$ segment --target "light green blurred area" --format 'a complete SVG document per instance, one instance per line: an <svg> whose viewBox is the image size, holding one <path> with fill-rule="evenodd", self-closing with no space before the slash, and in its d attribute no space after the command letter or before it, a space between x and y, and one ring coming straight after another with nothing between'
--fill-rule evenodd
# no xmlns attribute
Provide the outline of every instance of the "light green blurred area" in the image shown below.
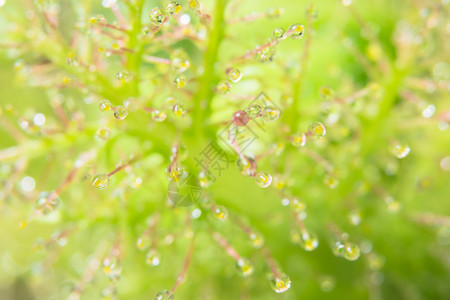
<svg viewBox="0 0 450 300"><path fill-rule="evenodd" d="M232 88L231 95L257 95L262 90L280 105L283 95L289 94L298 67L289 67L300 62L307 37L313 36L303 75L298 113L298 128L304 130L314 121L325 122L324 101L319 94L321 86L328 86L342 99L374 82L380 88L342 111L338 122L327 128L327 137L309 147L332 163L339 174L340 186L331 190L323 184L324 168L300 151L262 162L261 167L269 171L282 167L293 183L291 193L303 199L307 206L306 227L319 235L319 248L309 253L290 241L290 230L296 226L289 208L282 206L278 190L257 188L253 178L241 176L234 163L208 191L216 202L227 207L231 214L243 217L264 234L267 246L280 267L292 280L292 288L284 294L274 294L266 277L269 270L261 252L252 249L245 234L230 221L222 223L212 220L208 211L192 223L196 238L194 256L186 277L175 293L175 299L448 299L450 277L449 226L424 225L413 220L413 215L430 213L450 217L450 174L440 166L444 157L450 156L450 130L439 130L439 116L449 111L449 5L444 1L355 1L351 6L356 16L338 0L313 1L319 13L313 30L307 27L304 40L282 40L273 63L244 65L240 69L245 74L241 82ZM58 125L57 118L49 103L56 89L29 86L13 67L17 59L45 62L29 41L11 33L18 27L20 32L33 31L25 16L33 6L33 1L8 0L0 10L0 154L12 153L13 159L0 161L0 299L66 299L86 270L89 261L96 252L100 261L112 246L117 233L121 231L121 247L124 254L122 277L116 284L120 299L152 299L158 291L172 288L181 269L190 242L184 236L186 214L194 208L169 208L166 203L167 179L164 171L169 163L170 148L178 133L175 127L189 128L188 121L156 124L149 121L149 115L136 110L121 124L98 110L97 98L91 100L75 87L64 92L69 118L77 119L70 112L84 112L84 130L79 131L74 123L63 133L50 137L24 132L19 125L20 116L29 119L36 113L44 113L48 125ZM270 7L284 7L285 13L279 18L265 18L246 24L227 24L224 42L220 45L216 74L232 65L231 60L266 42L275 28L297 23L307 24L305 11L308 1L247 1L231 1L226 10L226 20L235 19L253 12L265 12ZM17 225L31 214L38 192L56 189L72 168L74 160L82 152L91 149L98 151L98 158L82 169L73 184L60 195L63 204L52 220L31 222L23 231ZM424 24L428 14L434 14L439 22L409 55L403 73L391 71L401 69L394 31L403 23ZM365 250L370 249L385 261L377 271L370 270L371 256L364 252L355 263L333 256L330 246L329 222L335 223ZM90 187L90 179L96 172L108 172L132 153L153 152L136 165L135 174L143 178L141 189L129 189L130 174L116 173L108 190L98 192ZM162 264L152 269L145 262L145 253L136 250L135 241L145 229L146 218L156 211L162 215L159 248ZM68 41L76 20L73 10L84 7L89 10L86 19L99 12L114 20L112 12L101 6L101 1L61 1L61 29ZM223 234L242 256L249 257L255 264L254 274L246 279L236 273L235 263L210 236L211 226ZM211 120L218 122L228 121L233 112L248 105L231 97L213 96ZM162 103L169 92L165 91L153 99L147 99L157 88L152 80L168 69L146 65L144 80L140 83L141 95L148 103ZM252 149L261 153L280 140L282 122L274 122L261 132ZM111 283L100 267L83 291L81 299L101 299L101 291ZM54 245L43 251L32 250L38 239L50 240L55 231L75 228L64 248ZM421 106L407 101L400 95L411 89L423 103L436 105L436 112L431 119L423 118ZM186 49L196 70L202 67L203 53L192 41L184 40L177 45ZM406 85L408 77L446 82L447 89L426 89ZM389 152L390 142L408 143L412 151L404 160L395 159ZM381 186L402 206L398 213L390 213L382 197L372 191ZM356 15L378 33L378 41L366 40ZM21 191L20 182L26 175L34 178L37 187L30 195ZM369 52L375 44L388 65L388 70L381 70ZM112 82L120 68L120 59L110 58L111 67L103 75ZM111 127L112 137L106 142L96 140L95 131L105 125ZM204 139L187 132L182 137L199 142L196 149L186 151L191 156L204 147ZM358 210L363 218L359 226L350 225L348 215ZM116 103L128 97L127 89L111 91ZM6 36L26 45L22 50L8 45ZM446 65L446 76L436 76L436 65ZM156 5L157 1L145 1L144 16ZM214 12L214 1L201 1L208 12ZM383 101L390 96L393 100L392 107L383 110ZM392 164L399 170L390 176L383 171ZM369 60L369 70L361 64L358 55ZM173 235L175 243L165 243ZM186 13L186 1L180 1ZM194 23L196 16L188 11ZM160 51L154 55L168 56ZM38 82L47 78L35 77ZM14 113L7 112L12 105Z"/></svg>

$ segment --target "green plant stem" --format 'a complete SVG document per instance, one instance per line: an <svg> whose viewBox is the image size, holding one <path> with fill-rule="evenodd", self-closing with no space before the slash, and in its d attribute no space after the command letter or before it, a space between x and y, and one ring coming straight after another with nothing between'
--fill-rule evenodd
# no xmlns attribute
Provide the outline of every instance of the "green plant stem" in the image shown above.
<svg viewBox="0 0 450 300"><path fill-rule="evenodd" d="M205 55L204 62L204 72L200 82L199 90L194 100L193 119L193 126L194 134L197 139L205 134L211 139L213 135L213 131L208 123L207 119L211 113L210 103L214 95L214 86L218 83L218 78L215 74L215 66L217 61L220 45L224 37L225 24L224 15L226 4L229 0L216 0L215 11L213 18L213 22Z"/></svg>

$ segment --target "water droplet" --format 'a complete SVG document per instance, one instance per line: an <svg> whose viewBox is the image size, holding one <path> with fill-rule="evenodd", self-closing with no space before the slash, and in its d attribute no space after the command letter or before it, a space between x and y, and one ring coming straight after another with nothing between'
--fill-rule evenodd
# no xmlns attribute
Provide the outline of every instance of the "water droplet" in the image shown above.
<svg viewBox="0 0 450 300"><path fill-rule="evenodd" d="M307 251L312 251L316 249L318 247L319 243L317 236L313 233L307 232L305 232L300 235L300 237L299 244Z"/></svg>
<svg viewBox="0 0 450 300"><path fill-rule="evenodd" d="M116 282L119 280L122 269L120 263L116 257L106 257L103 261L103 267L105 274L107 274L111 281Z"/></svg>
<svg viewBox="0 0 450 300"><path fill-rule="evenodd" d="M146 258L146 263L150 266L158 266L160 263L160 257L158 253L154 250L152 249L147 253Z"/></svg>
<svg viewBox="0 0 450 300"><path fill-rule="evenodd" d="M262 49L257 52L257 56L256 56L259 62L263 63L267 63L272 61L274 57L275 51L273 47L267 47L263 49Z"/></svg>
<svg viewBox="0 0 450 300"><path fill-rule="evenodd" d="M276 189L280 189L280 190L284 188L288 185L288 182L285 177L279 174L278 174L274 176L273 180L274 186Z"/></svg>
<svg viewBox="0 0 450 300"><path fill-rule="evenodd" d="M91 17L89 20L90 23L93 24L101 24L103 25L107 23L106 18L102 15L96 15L98 16Z"/></svg>
<svg viewBox="0 0 450 300"><path fill-rule="evenodd" d="M397 144L399 145L394 145L391 149L392 154L396 157L400 159L405 158L410 152L410 147L407 145L403 145Z"/></svg>
<svg viewBox="0 0 450 300"><path fill-rule="evenodd" d="M112 49L117 51L121 49L121 47L119 43L115 42L113 43L112 43L111 47Z"/></svg>
<svg viewBox="0 0 450 300"><path fill-rule="evenodd" d="M324 100L331 100L333 98L334 94L332 90L328 87L324 87L326 86L320 88L319 93Z"/></svg>
<svg viewBox="0 0 450 300"><path fill-rule="evenodd" d="M188 2L188 6L189 8L197 11L198 9L199 11L200 6L199 1L195 0L189 0Z"/></svg>
<svg viewBox="0 0 450 300"><path fill-rule="evenodd" d="M264 188L269 187L272 181L272 177L268 172L264 171L259 171L255 176L255 181L258 186Z"/></svg>
<svg viewBox="0 0 450 300"><path fill-rule="evenodd" d="M290 137L292 145L298 148L300 147L304 147L305 146L307 141L306 134L304 133L297 133Z"/></svg>
<svg viewBox="0 0 450 300"><path fill-rule="evenodd" d="M245 126L247 125L250 120L250 119L246 112L241 110L238 111L234 113L232 118L234 124L240 127Z"/></svg>
<svg viewBox="0 0 450 300"><path fill-rule="evenodd" d="M242 175L246 176L250 176L253 177L256 173L256 166L257 168L256 161L252 158L247 156L243 156L237 161L237 165Z"/></svg>
<svg viewBox="0 0 450 300"><path fill-rule="evenodd" d="M176 77L173 81L173 85L177 88L183 88L185 86L186 82L186 81L184 77L185 76L180 75Z"/></svg>
<svg viewBox="0 0 450 300"><path fill-rule="evenodd" d="M285 31L283 28L275 28L273 32L273 36L274 38L279 39L284 37L286 32Z"/></svg>
<svg viewBox="0 0 450 300"><path fill-rule="evenodd" d="M47 215L51 213L57 209L61 201L55 191L48 192L46 191L47 192L42 192L39 194L36 206L36 210L43 215Z"/></svg>
<svg viewBox="0 0 450 300"><path fill-rule="evenodd" d="M186 107L185 109L184 105L180 104L175 104L177 105L174 105L172 110L175 115L175 116L180 117L185 115L186 113Z"/></svg>
<svg viewBox="0 0 450 300"><path fill-rule="evenodd" d="M116 78L121 84L126 83L130 81L131 79L131 78L130 74L126 71L125 72L124 70L119 72L116 74Z"/></svg>
<svg viewBox="0 0 450 300"><path fill-rule="evenodd" d="M224 221L228 218L228 210L223 206L219 205L215 205L212 211L214 216L219 220Z"/></svg>
<svg viewBox="0 0 450 300"><path fill-rule="evenodd" d="M103 140L108 140L110 138L111 132L109 128L107 127L102 127L97 130L96 135L97 137Z"/></svg>
<svg viewBox="0 0 450 300"><path fill-rule="evenodd" d="M175 182L178 182L182 177L185 173L183 166L179 163L176 163L176 164L172 166L169 172L169 180L171 180Z"/></svg>
<svg viewBox="0 0 450 300"><path fill-rule="evenodd" d="M33 123L37 126L43 126L46 120L45 114L44 116L42 113L38 113L34 115L33 119Z"/></svg>
<svg viewBox="0 0 450 300"><path fill-rule="evenodd" d="M224 80L223 80L219 82L216 89L217 89L217 91L223 94L227 94L230 90L231 89L231 85L228 81Z"/></svg>
<svg viewBox="0 0 450 300"><path fill-rule="evenodd" d="M171 65L176 72L183 72L185 71L189 68L191 64L185 51L181 49L177 49L172 53L171 60Z"/></svg>
<svg viewBox="0 0 450 300"><path fill-rule="evenodd" d="M35 181L33 177L27 176L20 181L20 185L21 189L25 192L30 192L34 190L35 186Z"/></svg>
<svg viewBox="0 0 450 300"><path fill-rule="evenodd" d="M102 190L106 188L110 183L110 179L108 175L106 174L99 174L95 176L94 176L92 180L92 185L97 189Z"/></svg>
<svg viewBox="0 0 450 300"><path fill-rule="evenodd" d="M261 248L264 244L264 237L259 233L251 233L250 236L252 246L257 249Z"/></svg>
<svg viewBox="0 0 450 300"><path fill-rule="evenodd" d="M284 9L280 7L275 8L273 7L269 7L267 11L267 15L272 18L275 18L280 16L284 14Z"/></svg>
<svg viewBox="0 0 450 300"><path fill-rule="evenodd" d="M165 5L164 9L166 14L169 15L177 14L181 11L181 7L182 8L180 4L174 1L170 1Z"/></svg>
<svg viewBox="0 0 450 300"><path fill-rule="evenodd" d="M201 216L202 212L200 209L197 208L193 210L191 214L191 215L193 219L197 219Z"/></svg>
<svg viewBox="0 0 450 300"><path fill-rule="evenodd" d="M214 179L210 172L201 172L199 175L199 182L200 186L204 188L208 188L214 181Z"/></svg>
<svg viewBox="0 0 450 300"><path fill-rule="evenodd" d="M345 246L343 242L339 240L335 240L332 245L332 251L335 256L337 256L342 257L345 251Z"/></svg>
<svg viewBox="0 0 450 300"><path fill-rule="evenodd" d="M328 174L324 177L324 184L330 188L331 189L333 189L337 187L339 183L339 181L335 176Z"/></svg>
<svg viewBox="0 0 450 300"><path fill-rule="evenodd" d="M150 246L151 241L149 236L148 235L144 235L140 237L139 237L136 242L136 246L138 250L142 251L146 249Z"/></svg>
<svg viewBox="0 0 450 300"><path fill-rule="evenodd" d="M443 158L442 158L440 162L440 166L442 169L442 170L446 171L450 171L450 156L448 156Z"/></svg>
<svg viewBox="0 0 450 300"><path fill-rule="evenodd" d="M278 119L281 113L279 110L272 106L265 106L263 112L263 117L268 121L274 121Z"/></svg>
<svg viewBox="0 0 450 300"><path fill-rule="evenodd" d="M149 15L150 21L156 26L158 26L162 24L165 18L165 12L161 9L157 7L156 7L152 9Z"/></svg>
<svg viewBox="0 0 450 300"><path fill-rule="evenodd" d="M334 278L329 276L325 276L321 279L320 286L321 290L324 292L330 292L334 289L336 282Z"/></svg>
<svg viewBox="0 0 450 300"><path fill-rule="evenodd" d="M360 255L361 252L359 246L353 243L347 243L344 248L344 250L343 257L348 260L350 261L354 261L358 259Z"/></svg>
<svg viewBox="0 0 450 300"><path fill-rule="evenodd" d="M385 259L381 256L374 253L370 253L368 256L368 264L370 269L375 270L380 270L383 266L385 262Z"/></svg>
<svg viewBox="0 0 450 300"><path fill-rule="evenodd" d="M151 115L152 119L157 122L163 122L166 118L167 116L165 112L155 109L153 111L152 109Z"/></svg>
<svg viewBox="0 0 450 300"><path fill-rule="evenodd" d="M121 106L117 106L114 113L114 117L118 120L123 120L127 117L128 113L128 112L125 107Z"/></svg>
<svg viewBox="0 0 450 300"><path fill-rule="evenodd" d="M293 208L295 212L299 213L304 212L306 208L306 204L302 201L295 197L290 201L291 205Z"/></svg>
<svg viewBox="0 0 450 300"><path fill-rule="evenodd" d="M243 277L246 277L252 274L254 269L253 264L246 258L240 258L236 263L236 265L240 273Z"/></svg>
<svg viewBox="0 0 450 300"><path fill-rule="evenodd" d="M164 290L160 292L155 296L155 300L174 300L174 296L167 290Z"/></svg>
<svg viewBox="0 0 450 300"><path fill-rule="evenodd" d="M227 72L229 80L235 83L240 81L241 80L243 75L242 74L238 69L234 68L231 68L227 70Z"/></svg>
<svg viewBox="0 0 450 300"><path fill-rule="evenodd" d="M318 139L323 138L326 134L326 129L324 125L322 123L318 122L315 122L311 124L310 125L308 128L308 133L312 135L314 138Z"/></svg>
<svg viewBox="0 0 450 300"><path fill-rule="evenodd" d="M291 284L291 281L288 275L287 275L283 273L276 277L273 274L270 280L270 283L273 290L277 293L282 293L286 291L290 288Z"/></svg>
<svg viewBox="0 0 450 300"><path fill-rule="evenodd" d="M252 119L255 118L259 117L261 115L262 109L259 105L255 104L251 104L253 105L248 106L245 111L247 113L248 117Z"/></svg>
<svg viewBox="0 0 450 300"><path fill-rule="evenodd" d="M300 39L303 37L305 30L304 26L300 24L291 24L293 25L289 26L288 33L289 31L289 36L293 39Z"/></svg>
<svg viewBox="0 0 450 300"><path fill-rule="evenodd" d="M99 104L99 109L104 112L108 111L112 109L112 106L109 100L102 100Z"/></svg>
<svg viewBox="0 0 450 300"><path fill-rule="evenodd" d="M348 216L348 219L349 223L355 226L359 225L361 222L361 213L358 211L351 211Z"/></svg>

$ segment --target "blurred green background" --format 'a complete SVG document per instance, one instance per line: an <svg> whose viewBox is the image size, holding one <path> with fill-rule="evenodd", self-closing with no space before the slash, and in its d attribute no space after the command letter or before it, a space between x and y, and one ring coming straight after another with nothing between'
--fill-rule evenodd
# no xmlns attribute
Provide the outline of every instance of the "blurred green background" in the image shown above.
<svg viewBox="0 0 450 300"><path fill-rule="evenodd" d="M208 190L208 198L228 208L230 216L239 216L264 235L266 245L281 268L292 280L292 288L284 294L274 294L267 279L268 268L261 251L252 249L246 236L232 221L217 222L205 207L172 208L167 205L167 169L172 144L179 137L188 144L183 156L192 159L211 137L199 136L191 132L190 115L181 120L169 115L165 122L155 123L138 105L122 123L98 110L98 101L109 95L112 103L117 104L132 96L148 106L161 105L166 97L173 95L192 108L190 96L171 87L167 67L143 63L136 88L115 85L115 75L122 69L120 57L101 57L108 67L97 71L110 85L98 86L97 78L70 70L65 63L68 53L56 45L71 41L76 22L84 22L81 32L87 37L76 50L78 56L90 59L91 41L112 43L103 37L97 41L87 24L91 15L104 14L107 20L114 20L114 14L99 1L50 1L0 0L0 173L0 299L67 299L95 257L100 263L119 234L123 254L121 279L115 284L119 299L152 299L157 292L172 287L181 269L190 241L186 236L186 217L196 208L202 208L202 215L190 223L195 235L194 255L185 280L175 291L175 299L450 299L449 158L450 140L448 127L450 59L448 1L354 1L348 6L339 1L325 0L313 1L319 15L310 28L305 13L309 1L229 1L225 11L225 20L234 20L253 12L264 13L271 7L284 7L284 14L277 18L264 18L227 25L213 70L215 83L223 77L223 71L234 64L233 59L266 42L275 28L300 23L306 26L305 38L301 40L287 39L281 42L271 63L243 63L236 66L245 74L227 96L212 95L210 120L218 133L236 110L245 108L261 90L282 107L282 118L258 132L259 138L249 150L256 154L264 153L274 144L282 142L289 115L294 111L296 130L305 131L311 122L321 121L328 131L324 139L307 145L308 150L326 158L335 168L340 184L332 190L323 183L325 172L322 166L304 152L287 145L281 155L271 154L257 165L292 182L286 193L302 198L307 206L306 227L319 235L319 247L310 253L291 242L290 233L296 226L289 207L283 207L279 190L257 188L252 178L241 176L234 163ZM97 158L83 167L72 184L60 195L63 205L52 217L34 221L21 231L17 225L32 213L39 192L56 189L72 169L76 156L93 149ZM204 68L206 41L197 42L188 38L172 43L149 43L147 50L150 55L169 57L168 48L184 48L193 65L185 76L194 80L185 87L194 97L203 83L195 80ZM146 264L145 253L135 248L136 241L146 228L146 218L156 212L161 216L158 233L161 264L153 268ZM337 224L363 251L358 261L347 261L332 254L329 222ZM253 276L244 279L236 272L235 263L211 237L211 228L222 233L240 254L251 259L255 268ZM98 191L91 188L90 178L98 172L111 172L119 161L127 161L130 153L147 155L130 170L115 174L108 190ZM80 299L102 299L102 291L112 284L100 267L84 287ZM50 34L36 5L58 10L60 39ZM324 100L318 91L324 86L329 87L337 98L345 98L368 87L369 93L345 104ZM393 157L389 150L395 143L408 144L412 152L402 160ZM36 112L46 115L45 129L20 126L25 119L31 121ZM84 79L85 87L58 88L66 75ZM59 98L69 124L62 128L52 104ZM195 30L207 32L199 23L196 14L186 8L186 1L180 1L182 12L190 15ZM105 142L96 138L95 133L102 125L111 128L111 138ZM144 0L142 21L147 24L147 13L161 2ZM210 12L214 23L215 1L201 1L203 11ZM62 246L52 240L52 235L69 230L69 234ZM34 178L35 189L23 191L23 177ZM296 107L289 106L289 99L297 92L301 95ZM137 176L144 181L138 189L130 187ZM358 214L362 221L356 226L348 219ZM308 38L311 42L306 59L302 61ZM395 200L394 206L384 200L388 194ZM133 17L125 12L126 22L133 23ZM424 110L430 106L433 112L430 117ZM236 154L228 151L228 156L236 160ZM49 244L37 248L40 240ZM124 12L127 5L118 1Z"/></svg>

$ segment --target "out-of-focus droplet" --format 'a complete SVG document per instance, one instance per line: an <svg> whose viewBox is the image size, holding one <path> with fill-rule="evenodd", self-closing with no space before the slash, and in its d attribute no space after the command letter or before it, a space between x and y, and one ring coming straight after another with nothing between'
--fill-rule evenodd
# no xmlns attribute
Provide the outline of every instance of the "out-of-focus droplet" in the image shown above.
<svg viewBox="0 0 450 300"><path fill-rule="evenodd" d="M160 292L155 296L155 300L174 300L174 296L168 290L164 290Z"/></svg>
<svg viewBox="0 0 450 300"><path fill-rule="evenodd" d="M176 77L173 81L173 85L177 88L183 88L185 86L186 82L186 80L184 76L180 75Z"/></svg>
<svg viewBox="0 0 450 300"><path fill-rule="evenodd" d="M277 293L281 293L285 292L290 288L291 284L291 282L290 278L286 274L282 273L277 277L276 278L273 274L270 280L270 283L273 290Z"/></svg>
<svg viewBox="0 0 450 300"><path fill-rule="evenodd" d="M334 175L328 174L324 177L323 183L324 182L325 185L331 189L333 189L337 187L339 183L339 181Z"/></svg>
<svg viewBox="0 0 450 300"><path fill-rule="evenodd" d="M36 206L37 211L43 215L47 215L51 213L57 209L61 201L55 191L50 191L52 192L42 192L39 194Z"/></svg>
<svg viewBox="0 0 450 300"><path fill-rule="evenodd" d="M254 269L253 266L253 264L248 259L244 258L240 258L236 263L236 267L237 267L240 273L243 277L246 277L252 274Z"/></svg>
<svg viewBox="0 0 450 300"><path fill-rule="evenodd" d="M117 73L116 78L121 84L126 83L130 81L131 80L131 76L130 75L127 71L124 70Z"/></svg>
<svg viewBox="0 0 450 300"><path fill-rule="evenodd" d="M291 140L292 145L298 148L300 147L304 147L306 145L307 139L306 134L304 133L297 133L293 135L290 140Z"/></svg>
<svg viewBox="0 0 450 300"><path fill-rule="evenodd" d="M326 134L326 129L324 125L320 122L313 122L308 128L308 133L312 135L314 138L318 139L323 138Z"/></svg>
<svg viewBox="0 0 450 300"><path fill-rule="evenodd" d="M110 138L111 132L109 128L107 127L101 127L103 128L99 128L96 133L96 136L102 140L108 140Z"/></svg>
<svg viewBox="0 0 450 300"><path fill-rule="evenodd" d="M256 233L254 232L250 234L250 236L251 242L253 247L257 249L261 248L264 244L264 238L260 233Z"/></svg>
<svg viewBox="0 0 450 300"><path fill-rule="evenodd" d="M103 260L103 267L105 274L109 277L112 282L116 282L119 280L122 270L122 268L119 261L116 257L108 257Z"/></svg>
<svg viewBox="0 0 450 300"><path fill-rule="evenodd" d="M199 182L200 186L204 188L208 188L214 181L213 175L209 172L208 171L206 172L200 172L199 177Z"/></svg>
<svg viewBox="0 0 450 300"><path fill-rule="evenodd" d="M219 82L216 88L217 91L223 94L227 94L230 90L231 89L231 85L227 80L223 80Z"/></svg>
<svg viewBox="0 0 450 300"><path fill-rule="evenodd" d="M99 24L103 25L107 23L106 18L102 15L96 15L98 16L91 17L89 20L90 23L93 24Z"/></svg>
<svg viewBox="0 0 450 300"><path fill-rule="evenodd" d="M150 266L158 266L160 263L160 257L158 253L154 250L153 249L149 251L146 256L146 263Z"/></svg>
<svg viewBox="0 0 450 300"><path fill-rule="evenodd" d="M180 104L176 104L174 105L172 110L175 115L175 116L180 117L185 115L186 113L187 112L185 107L183 106L185 105Z"/></svg>
<svg viewBox="0 0 450 300"><path fill-rule="evenodd" d="M225 206L215 205L212 211L214 216L215 217L219 220L221 221L225 221L228 217L228 210L224 207Z"/></svg>
<svg viewBox="0 0 450 300"><path fill-rule="evenodd" d="M314 233L306 232L305 232L300 235L300 239L299 244L307 251L311 251L315 250L318 246L319 245L319 241L317 237Z"/></svg>
<svg viewBox="0 0 450 300"><path fill-rule="evenodd" d="M151 241L149 236L144 234L144 235L138 238L136 242L136 246L138 250L143 251L147 249L150 245Z"/></svg>
<svg viewBox="0 0 450 300"><path fill-rule="evenodd" d="M240 127L245 126L247 125L250 120L250 119L246 112L241 110L239 110L234 113L232 118L235 125Z"/></svg>
<svg viewBox="0 0 450 300"><path fill-rule="evenodd" d="M333 277L329 276L325 276L321 278L320 283L320 287L323 292L331 292L334 288L336 284L336 280Z"/></svg>
<svg viewBox="0 0 450 300"><path fill-rule="evenodd" d="M26 192L30 192L34 190L35 186L35 182L34 178L29 176L25 176L20 182L20 186L23 191Z"/></svg>
<svg viewBox="0 0 450 300"><path fill-rule="evenodd" d="M348 215L348 219L349 223L355 226L359 225L361 222L361 213L358 211L351 211Z"/></svg>
<svg viewBox="0 0 450 300"><path fill-rule="evenodd" d="M400 159L404 158L409 154L411 149L410 148L408 145L404 145L396 144L398 145L394 145L391 149L391 153L396 157Z"/></svg>
<svg viewBox="0 0 450 300"><path fill-rule="evenodd" d="M332 99L334 95L333 91L328 87L324 87L326 86L320 88L319 92L322 98L327 101Z"/></svg>
<svg viewBox="0 0 450 300"><path fill-rule="evenodd" d="M189 0L188 3L188 7L191 9L196 11L199 10L200 6L200 4L198 0Z"/></svg>

